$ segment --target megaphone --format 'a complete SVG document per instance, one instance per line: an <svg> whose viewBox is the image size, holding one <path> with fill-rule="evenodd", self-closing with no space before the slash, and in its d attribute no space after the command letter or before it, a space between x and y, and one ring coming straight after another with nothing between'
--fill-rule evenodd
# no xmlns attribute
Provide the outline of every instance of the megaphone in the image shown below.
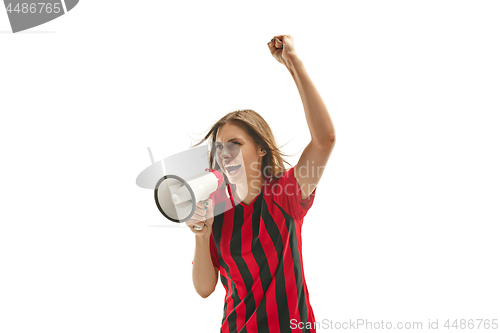
<svg viewBox="0 0 500 333"><path fill-rule="evenodd" d="M191 219L196 209L196 204L200 201L208 199L210 195L222 186L224 179L222 174L217 170L207 168L204 172L185 180L179 176L173 175L168 175L164 176L157 182L154 192L155 201L158 208L163 215L171 221L179 223L185 222Z"/></svg>

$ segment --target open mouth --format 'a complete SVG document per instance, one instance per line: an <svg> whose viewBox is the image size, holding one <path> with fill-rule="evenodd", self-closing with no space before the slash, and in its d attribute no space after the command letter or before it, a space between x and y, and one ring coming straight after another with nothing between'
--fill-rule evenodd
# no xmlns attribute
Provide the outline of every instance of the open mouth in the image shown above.
<svg viewBox="0 0 500 333"><path fill-rule="evenodd" d="M225 168L227 172L229 175L233 175L237 173L241 168L241 165L238 165L233 164L229 165L226 165Z"/></svg>

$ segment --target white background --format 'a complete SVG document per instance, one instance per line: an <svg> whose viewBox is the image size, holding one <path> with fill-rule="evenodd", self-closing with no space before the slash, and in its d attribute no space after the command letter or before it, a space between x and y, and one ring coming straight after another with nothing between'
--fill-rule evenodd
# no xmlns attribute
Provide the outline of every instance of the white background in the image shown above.
<svg viewBox="0 0 500 333"><path fill-rule="evenodd" d="M185 150L202 138L213 123L231 110L253 108L268 121L277 140L286 154L296 154L287 160L293 167L311 138L300 98L290 73L271 56L266 43L277 34L292 34L297 52L327 106L335 126L337 142L317 191L315 202L305 218L303 232L304 271L316 320L389 322L439 320L440 328L447 319L500 319L499 229L500 59L500 4L495 1L290 1L275 2L167 1L83 1L66 15L28 31L12 34L6 12L0 10L1 211L0 248L0 332L219 332L225 291L220 281L211 297L204 299L196 294L191 278L195 239L186 226L176 228L156 209L152 191L136 186L136 176L151 163L146 147L150 147L156 160Z"/></svg>

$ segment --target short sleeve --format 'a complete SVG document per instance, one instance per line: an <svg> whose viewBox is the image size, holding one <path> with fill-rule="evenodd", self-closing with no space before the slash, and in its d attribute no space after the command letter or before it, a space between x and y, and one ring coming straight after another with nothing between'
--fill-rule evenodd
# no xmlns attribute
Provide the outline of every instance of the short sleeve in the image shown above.
<svg viewBox="0 0 500 333"><path fill-rule="evenodd" d="M298 219L303 219L312 205L313 204L317 188L316 187L309 197L303 200L300 188L294 174L295 167L293 167L285 172L283 176L275 180L275 184L272 187L273 200L292 217Z"/></svg>
<svg viewBox="0 0 500 333"><path fill-rule="evenodd" d="M213 233L210 238L210 254L212 262L214 267L220 270L219 257L217 248L213 239ZM194 261L192 261L192 264L194 264Z"/></svg>

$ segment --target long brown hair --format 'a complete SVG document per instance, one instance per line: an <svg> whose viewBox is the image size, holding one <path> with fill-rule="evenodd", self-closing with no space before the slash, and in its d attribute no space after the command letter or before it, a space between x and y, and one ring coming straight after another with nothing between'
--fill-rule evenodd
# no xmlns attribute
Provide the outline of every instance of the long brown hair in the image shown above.
<svg viewBox="0 0 500 333"><path fill-rule="evenodd" d="M237 110L229 113L216 122L202 140L191 147L196 147L208 139L212 144L212 148L209 153L209 165L211 169L220 170L220 166L215 161L215 142L219 128L228 123L239 125L253 140L255 144L265 150L266 154L262 158L261 171L264 176L264 181L281 177L286 171L283 163L290 165L282 156L294 156L282 153L281 147L277 147L274 136L267 122L256 112L250 109L243 110ZM221 172L224 177L224 186L229 183L225 174Z"/></svg>

